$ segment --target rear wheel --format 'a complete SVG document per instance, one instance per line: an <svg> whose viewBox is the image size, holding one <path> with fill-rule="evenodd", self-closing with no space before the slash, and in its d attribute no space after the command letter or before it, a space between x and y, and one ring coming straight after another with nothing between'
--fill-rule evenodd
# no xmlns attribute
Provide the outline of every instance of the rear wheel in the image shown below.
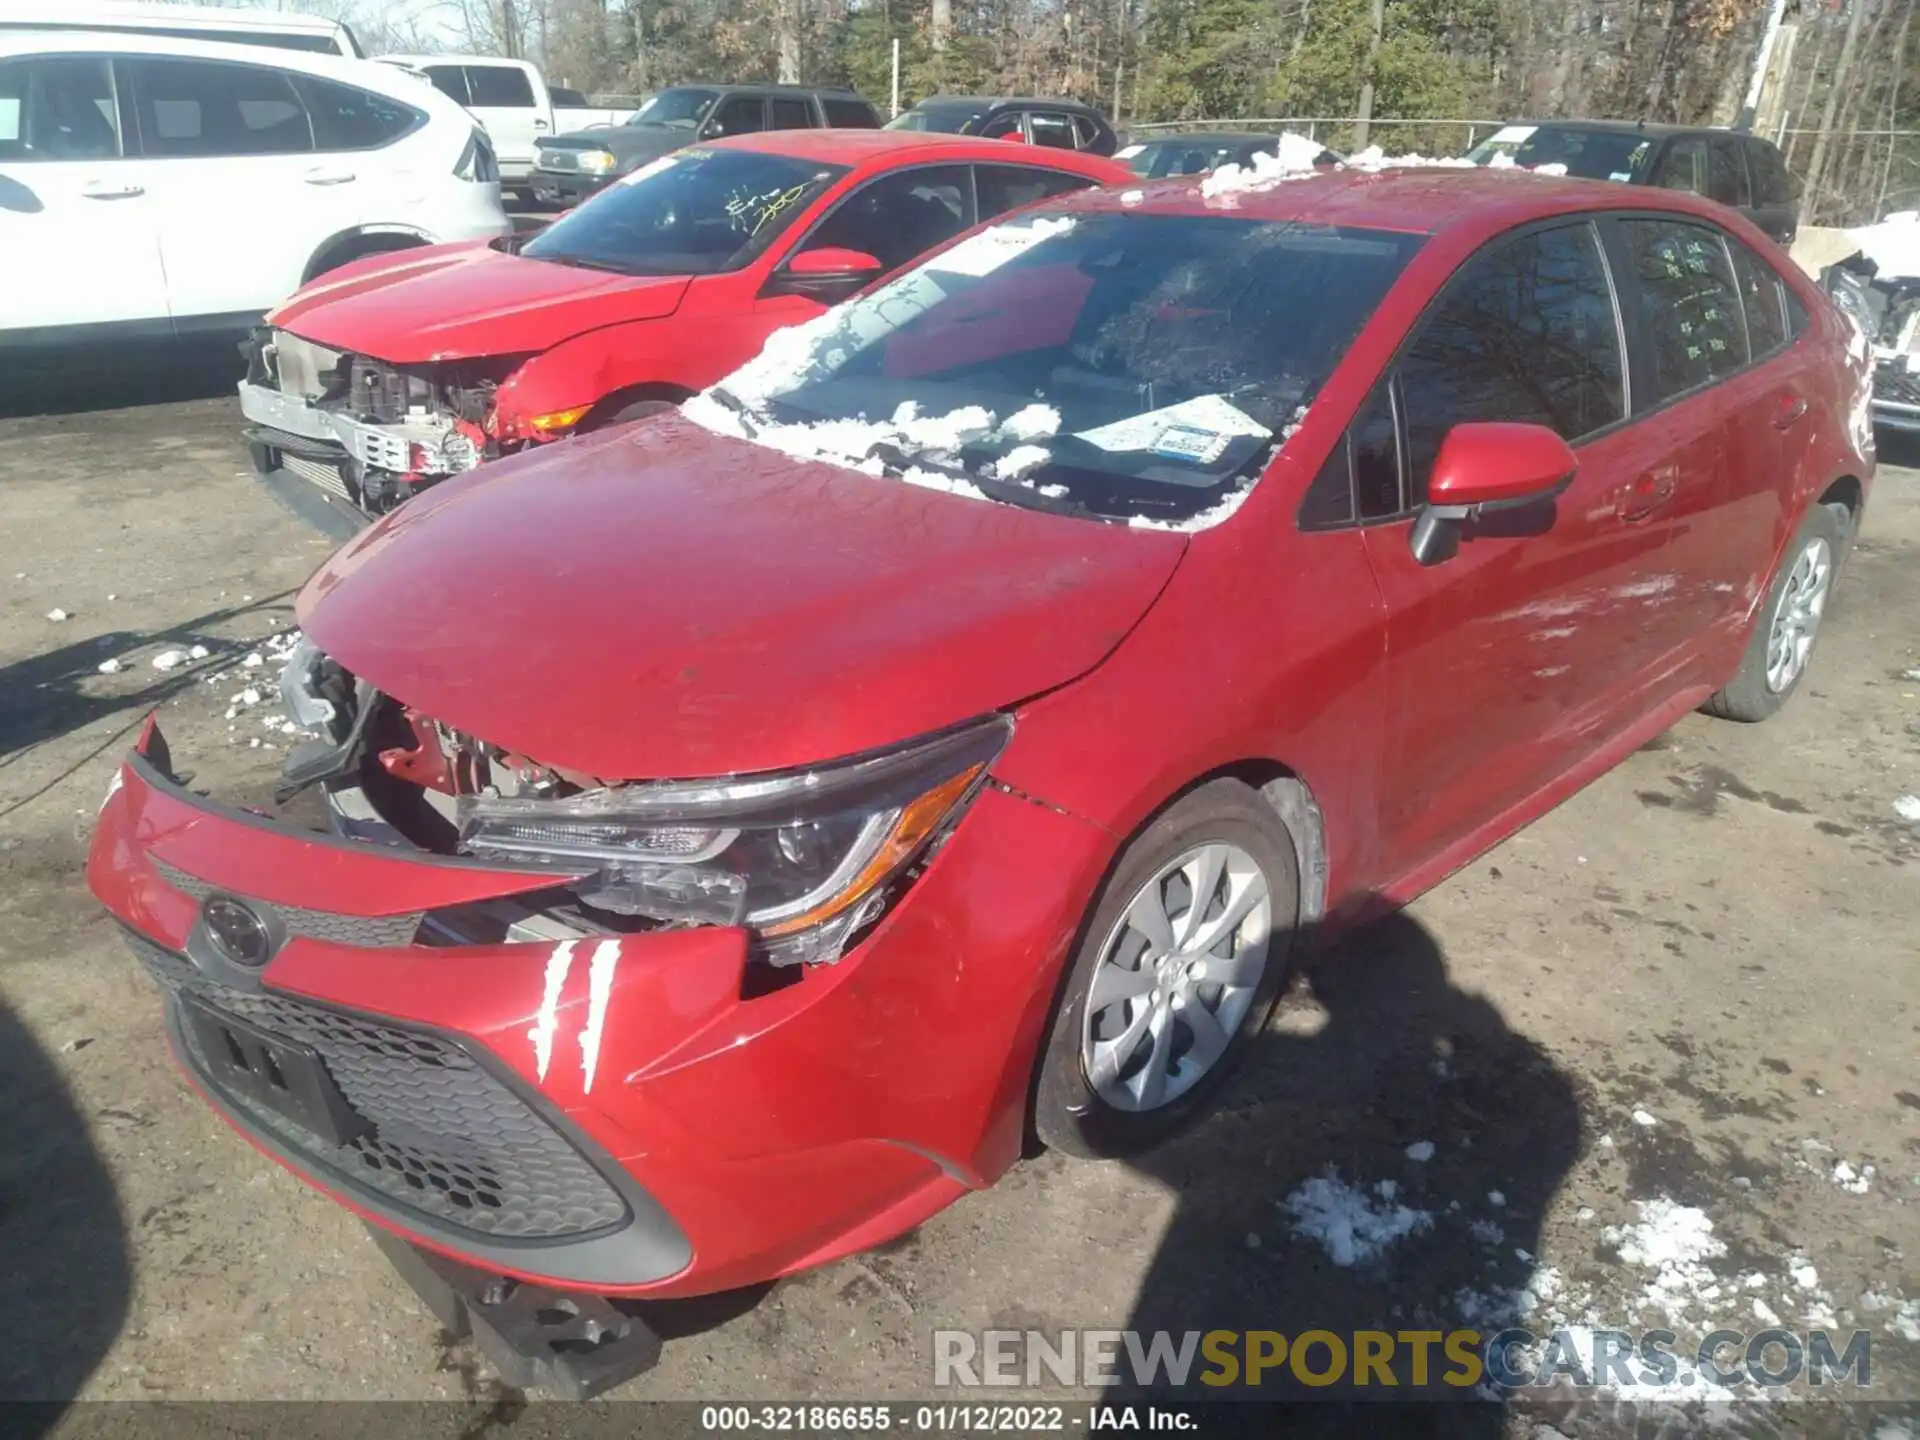
<svg viewBox="0 0 1920 1440"><path fill-rule="evenodd" d="M1810 509L1782 559L1734 680L1710 699L1704 707L1712 715L1744 722L1758 722L1777 712L1804 678L1845 548L1851 517L1844 507L1816 504Z"/></svg>
<svg viewBox="0 0 1920 1440"><path fill-rule="evenodd" d="M1284 981L1300 906L1296 851L1283 823L1256 791L1235 780L1204 784L1175 803L1134 839L1099 896L1062 991L1042 1061L1035 1099L1034 1130L1047 1145L1081 1157L1126 1155L1158 1143L1197 1115L1217 1091L1252 1036L1262 1029Z"/></svg>

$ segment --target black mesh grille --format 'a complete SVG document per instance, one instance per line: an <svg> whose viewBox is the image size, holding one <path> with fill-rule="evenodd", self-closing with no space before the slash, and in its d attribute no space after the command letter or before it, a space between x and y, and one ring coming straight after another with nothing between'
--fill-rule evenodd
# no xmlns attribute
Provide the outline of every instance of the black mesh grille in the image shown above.
<svg viewBox="0 0 1920 1440"><path fill-rule="evenodd" d="M372 948L402 946L412 943L418 931L424 912L374 917L339 914L253 900L260 908L270 908L282 917L289 933L321 941ZM156 870L169 885L200 901L219 888L159 860L153 861Z"/></svg>
<svg viewBox="0 0 1920 1440"><path fill-rule="evenodd" d="M177 955L129 933L136 955L170 995L182 992L272 1033L314 1047L344 1097L374 1128L346 1146L336 1146L237 1092L220 1089L222 1100L289 1148L337 1175L447 1224L498 1237L571 1238L621 1224L628 1207L609 1182L527 1104L461 1048L434 1035L398 1028L272 993L237 990L214 982ZM204 1081L207 1067L189 1027L180 1027Z"/></svg>
<svg viewBox="0 0 1920 1440"><path fill-rule="evenodd" d="M1920 407L1920 376L1907 368L1905 360L1882 362L1877 369L1874 388L1876 398L1898 404Z"/></svg>

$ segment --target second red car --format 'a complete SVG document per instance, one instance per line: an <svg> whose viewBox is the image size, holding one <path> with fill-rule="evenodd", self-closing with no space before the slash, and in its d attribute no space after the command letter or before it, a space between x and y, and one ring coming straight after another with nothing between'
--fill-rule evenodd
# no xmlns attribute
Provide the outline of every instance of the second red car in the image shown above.
<svg viewBox="0 0 1920 1440"><path fill-rule="evenodd" d="M869 131L769 131L685 148L643 167L534 236L418 249L347 265L290 298L253 337L240 394L255 469L308 520L342 536L431 483L503 453L666 409L752 357L771 331L807 319L930 248L1000 213L1067 191L1132 179L1121 163L1065 150L1017 149L990 140Z"/></svg>

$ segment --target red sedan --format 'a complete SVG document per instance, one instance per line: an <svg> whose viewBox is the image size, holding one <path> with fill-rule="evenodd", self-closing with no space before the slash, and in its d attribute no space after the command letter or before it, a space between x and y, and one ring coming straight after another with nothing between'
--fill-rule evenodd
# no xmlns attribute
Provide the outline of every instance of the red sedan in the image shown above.
<svg viewBox="0 0 1920 1440"><path fill-rule="evenodd" d="M683 1296L767 1279L883 1242L1007 1170L1029 1130L1073 1155L1125 1154L1161 1139L1211 1100L1274 1004L1299 942L1408 899L1572 793L1692 709L1760 721L1798 687L1871 482L1867 363L1839 312L1746 220L1690 196L1506 172L1398 172L1176 182L1069 196L976 232L793 333L674 415L497 464L434 490L341 550L299 598L306 639L283 689L318 738L295 753L286 788L320 787L336 833L304 831L194 795L150 725L102 811L88 875L165 991L176 1058L213 1107L264 1150L371 1220L418 1275L428 1262L473 1305L485 1275L520 1277L531 1296Z"/></svg>
<svg viewBox="0 0 1920 1440"><path fill-rule="evenodd" d="M1052 195L1133 178L1126 166L1098 156L970 138L852 130L782 130L686 147L623 179L534 236L408 250L342 267L289 298L252 337L240 395L254 467L299 514L343 537L430 484L498 455L667 409L752 357L772 330L802 321L974 224Z"/></svg>

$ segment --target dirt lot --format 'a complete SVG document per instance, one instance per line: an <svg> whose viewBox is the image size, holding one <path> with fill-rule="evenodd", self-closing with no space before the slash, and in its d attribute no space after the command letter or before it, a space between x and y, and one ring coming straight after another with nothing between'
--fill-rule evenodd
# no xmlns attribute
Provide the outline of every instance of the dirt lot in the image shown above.
<svg viewBox="0 0 1920 1440"><path fill-rule="evenodd" d="M1314 998L1285 1009L1214 1120L1142 1165L1087 1166L1042 1155L888 1248L749 1295L660 1310L667 1358L625 1394L712 1399L927 1395L934 1328L1393 1328L1513 1312L1515 1288L1532 1285L1538 1322L1634 1325L1651 1285L1700 1330L1825 1323L1872 1332L1874 1393L1920 1401L1920 971L1920 836L1893 809L1920 777L1920 472L1886 467L1807 688L1775 723L1745 728L1694 716L1554 814L1315 967ZM285 739L234 696L273 671L243 658L290 621L291 594L326 549L276 509L246 474L235 403L183 368L167 384L215 396L0 420L0 1209L0 1397L468 1398L496 1418L508 1404L465 1346L445 1342L348 1215L269 1164L210 1117L165 1061L156 998L81 880L89 827L118 754L146 709L160 705L179 761L216 792L266 773ZM1292 1229L1283 1200L1328 1171L1433 1217L1374 1262L1343 1268ZM1662 1201L1699 1209L1710 1226L1660 1265L1649 1247L1675 1231ZM81 405L156 398L110 385L89 391ZM153 668L164 649L189 652L176 669Z"/></svg>

